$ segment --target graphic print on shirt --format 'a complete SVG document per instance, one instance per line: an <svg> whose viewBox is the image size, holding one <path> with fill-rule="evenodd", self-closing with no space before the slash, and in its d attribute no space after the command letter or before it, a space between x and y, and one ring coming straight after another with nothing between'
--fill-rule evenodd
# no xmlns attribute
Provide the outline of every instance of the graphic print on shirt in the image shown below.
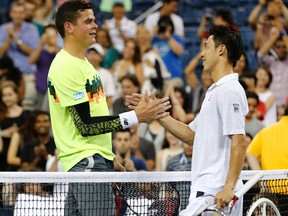
<svg viewBox="0 0 288 216"><path fill-rule="evenodd" d="M101 80L99 76L93 76L93 77L92 81L88 79L86 81L85 87L86 93L90 102L95 102L98 104L101 97L104 99L105 99L105 95L103 87ZM59 98L58 98L56 90L50 79L48 82L49 95L53 96L54 100L55 103L59 103ZM77 92L73 94L74 101L75 100L79 100L83 98L85 93L85 92Z"/></svg>

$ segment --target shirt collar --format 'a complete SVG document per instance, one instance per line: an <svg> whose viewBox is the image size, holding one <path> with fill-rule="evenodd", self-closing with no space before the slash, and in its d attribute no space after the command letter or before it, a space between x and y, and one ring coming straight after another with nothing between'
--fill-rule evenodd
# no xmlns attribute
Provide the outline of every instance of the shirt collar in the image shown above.
<svg viewBox="0 0 288 216"><path fill-rule="evenodd" d="M238 73L233 72L233 73L226 75L220 79L215 83L214 83L210 86L208 90L210 91L211 90L218 86L222 85L225 82L232 80L238 80L239 75L238 74Z"/></svg>

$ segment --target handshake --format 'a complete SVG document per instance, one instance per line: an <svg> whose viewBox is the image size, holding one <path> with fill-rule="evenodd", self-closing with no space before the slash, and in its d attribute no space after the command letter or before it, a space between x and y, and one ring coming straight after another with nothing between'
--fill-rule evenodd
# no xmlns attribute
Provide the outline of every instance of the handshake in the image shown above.
<svg viewBox="0 0 288 216"><path fill-rule="evenodd" d="M128 107L133 110L135 110L138 120L139 124L141 122L150 122L153 120L157 120L165 117L169 115L171 113L167 112L171 107L171 103L170 105L169 97L160 98L156 98L156 90L153 90L150 97L147 91L142 95L142 94L135 93L131 95L126 96L126 101L129 103Z"/></svg>

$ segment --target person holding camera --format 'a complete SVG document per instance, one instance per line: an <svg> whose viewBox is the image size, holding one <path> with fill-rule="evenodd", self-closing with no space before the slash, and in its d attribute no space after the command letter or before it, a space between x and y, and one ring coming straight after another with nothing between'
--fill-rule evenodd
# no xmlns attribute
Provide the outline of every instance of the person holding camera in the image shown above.
<svg viewBox="0 0 288 216"><path fill-rule="evenodd" d="M158 26L157 33L154 37L152 41L152 46L157 49L170 74L170 78L164 80L164 92L168 95L172 89L176 86L179 87L183 86L183 82L182 78L183 74L181 61L180 56L184 50L184 40L179 36L174 33L174 25L169 15L164 15L166 16L161 16L158 22Z"/></svg>
<svg viewBox="0 0 288 216"><path fill-rule="evenodd" d="M259 2L251 12L248 18L248 22L251 27L255 32L254 44L254 48L257 50L266 42L269 37L269 33L271 29L271 28L275 27L279 29L280 29L282 35L286 34L285 28L287 28L288 26L288 10L282 0L259 0ZM260 14L263 8L266 8L266 11L261 14Z"/></svg>

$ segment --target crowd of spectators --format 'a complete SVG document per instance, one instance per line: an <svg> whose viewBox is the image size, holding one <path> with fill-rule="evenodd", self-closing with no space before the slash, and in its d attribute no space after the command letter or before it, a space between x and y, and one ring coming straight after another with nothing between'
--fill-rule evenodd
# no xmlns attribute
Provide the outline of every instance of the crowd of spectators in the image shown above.
<svg viewBox="0 0 288 216"><path fill-rule="evenodd" d="M207 37L207 31L210 24L230 26L241 34L241 30L235 24L233 15L230 10L214 8L210 13L203 14L197 33L201 41L198 53L190 59L187 65L183 65L181 57L185 49L185 23L177 10L181 1L173 0L164 0L161 9L149 15L141 24L130 20L126 14L131 5L120 1L109 2L111 9L111 19L96 21L100 23L96 36L96 43L87 49L87 59L99 73L103 84L110 113L116 115L129 109L124 97L137 92L142 93L147 90L157 89L158 96L169 96L172 103L171 116L185 123L191 122L199 111L206 92L213 82L210 75L200 71L200 75L196 71L201 65L201 50L203 42ZM53 15L63 1L43 0L10 0L7 18L1 14L0 37L0 124L1 128L0 149L0 171L35 170L62 170L57 158L59 153L55 146L50 126L49 109L47 101L47 76L51 62L62 47L62 42L54 24ZM250 110L246 118L246 132L253 138L259 131L276 123L281 116L281 109L287 102L288 84L288 38L286 31L288 24L288 9L282 0L259 0L246 21L255 33L254 43L255 55L259 61L256 70L251 69L245 49L234 69L246 91ZM151 170L166 171L170 158L183 156L183 144L173 138L156 120L128 131L124 134L116 133L114 138L116 154L120 161L128 160L121 157L121 148L129 147L129 155L124 157L140 158L144 165L139 168L131 165L131 170ZM121 141L130 141L126 147L121 147ZM127 166L135 160L129 160ZM49 159L48 169L45 165Z"/></svg>

